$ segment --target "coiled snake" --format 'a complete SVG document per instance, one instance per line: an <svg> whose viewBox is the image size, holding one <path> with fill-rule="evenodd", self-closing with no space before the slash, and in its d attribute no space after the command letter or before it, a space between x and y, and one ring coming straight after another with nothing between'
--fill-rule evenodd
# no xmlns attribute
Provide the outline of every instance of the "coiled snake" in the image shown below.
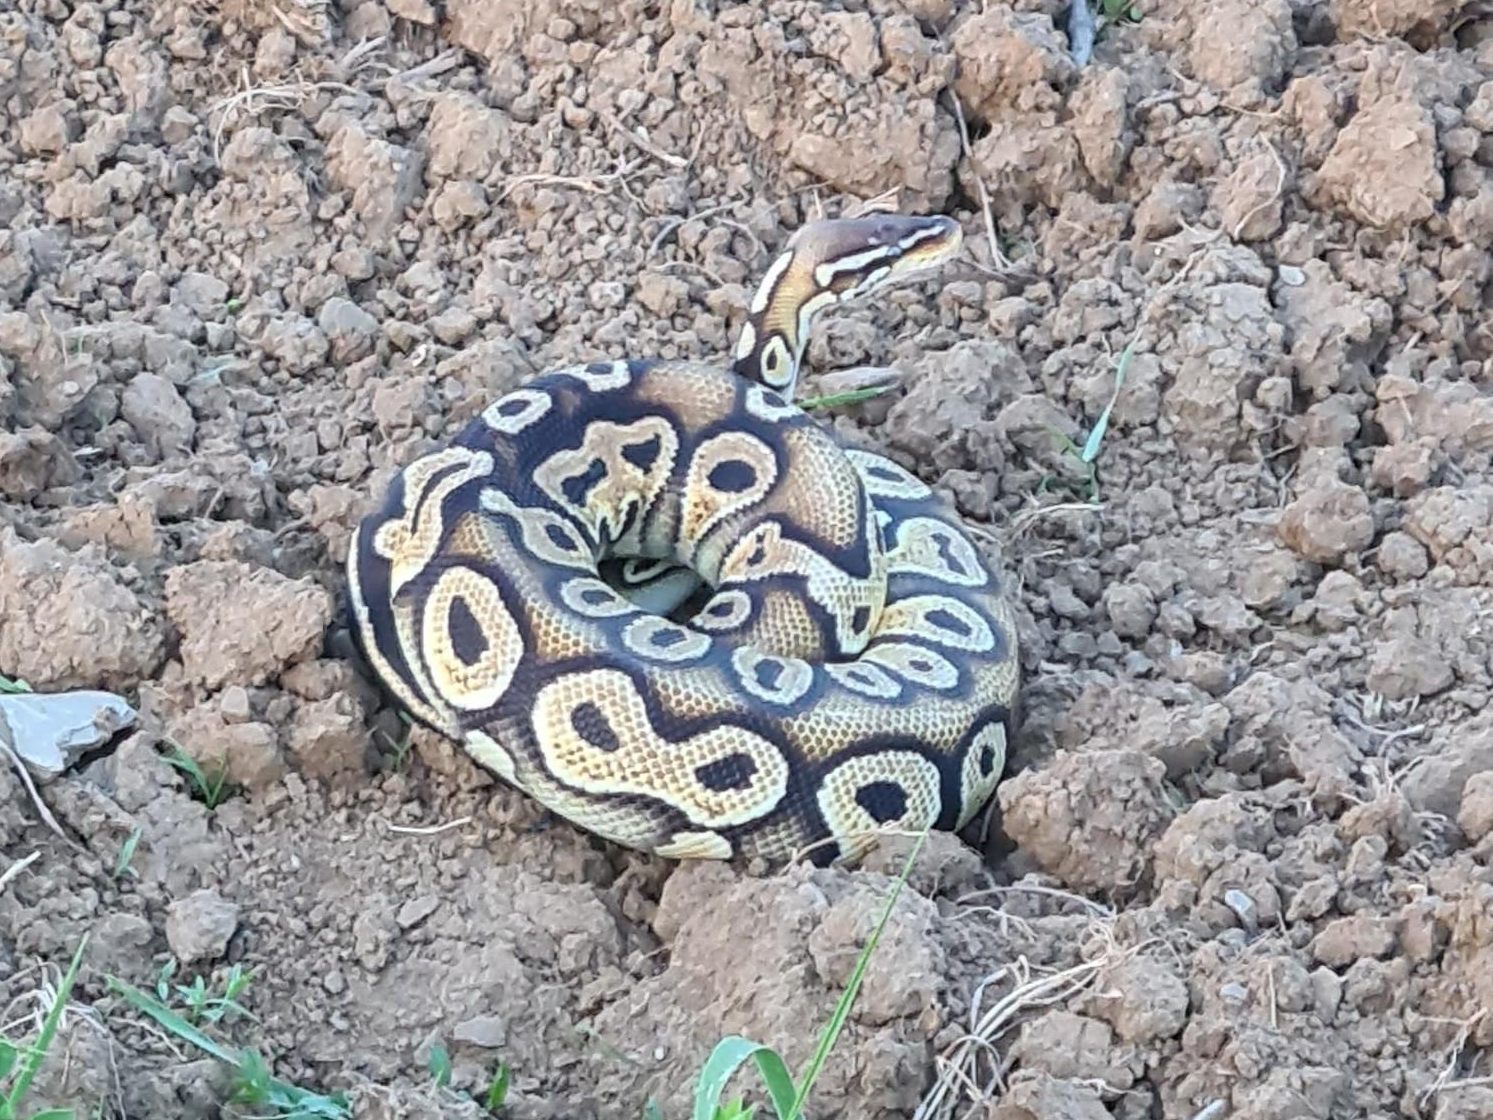
<svg viewBox="0 0 1493 1120"><path fill-rule="evenodd" d="M962 828L989 799L1002 772L1018 686L1016 630L1000 584L944 499L897 463L844 442L792 404L811 319L819 311L944 262L962 243L954 220L881 214L806 224L772 264L755 294L728 368L675 359L603 362L552 370L498 399L445 446L408 464L353 536L346 567L355 641L380 681L414 718L459 742L474 760L574 824L620 844L673 858L789 857L803 850L817 863L863 854L881 829Z"/></svg>

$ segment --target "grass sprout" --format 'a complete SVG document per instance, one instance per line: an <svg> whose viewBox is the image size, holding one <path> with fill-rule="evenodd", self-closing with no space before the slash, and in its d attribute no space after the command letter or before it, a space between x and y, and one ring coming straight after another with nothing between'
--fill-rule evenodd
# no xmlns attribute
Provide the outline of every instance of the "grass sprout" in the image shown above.
<svg viewBox="0 0 1493 1120"><path fill-rule="evenodd" d="M197 797L211 809L218 807L229 795L226 763L215 768L215 772L210 778L198 762L185 752L181 746L172 741L170 750L164 757L169 764L184 774Z"/></svg>
<svg viewBox="0 0 1493 1120"><path fill-rule="evenodd" d="M1054 438L1061 443L1068 454L1078 465L1090 501L1098 501L1099 488L1096 465L1110 422L1110 417L1125 383L1129 366L1139 339L1138 331L1125 346L1116 365L1115 382L1109 398L1081 447L1065 434L1055 429L1049 429ZM1046 479L1041 488L1046 486Z"/></svg>
<svg viewBox="0 0 1493 1120"><path fill-rule="evenodd" d="M846 1023L871 958L928 833L926 829L918 835L888 896L874 930L858 957L845 988L819 1038L801 1081L796 1085L783 1058L772 1048L741 1036L731 1035L718 1042L702 1069L696 1084L693 1120L746 1120L755 1114L737 1098L723 1104L722 1098L732 1077L748 1062L754 1063L770 1099L775 1120L801 1120L807 1099Z"/></svg>
<svg viewBox="0 0 1493 1120"><path fill-rule="evenodd" d="M143 828L137 825L131 832L117 854L112 877L117 881L127 874L136 875L131 865L143 835Z"/></svg>
<svg viewBox="0 0 1493 1120"><path fill-rule="evenodd" d="M22 1104L56 1037L64 1010L76 981L88 939L86 934L80 941L44 1018L35 1042L26 1047L5 1039L0 1039L0 1085L4 1086L0 1101L0 1120L73 1120L73 1110L53 1109L27 1114L22 1111Z"/></svg>
<svg viewBox="0 0 1493 1120"><path fill-rule="evenodd" d="M506 1063L500 1063L484 1095L483 1105L487 1111L495 1113L503 1107L506 1102L511 1077L510 1070Z"/></svg>
<svg viewBox="0 0 1493 1120"><path fill-rule="evenodd" d="M1135 24L1140 22L1141 16L1129 0L1099 0L1097 7L1098 25L1100 29L1109 24L1122 22Z"/></svg>
<svg viewBox="0 0 1493 1120"><path fill-rule="evenodd" d="M351 1107L344 1093L320 1094L299 1087L275 1077L263 1057L251 1049L235 1050L217 1041L160 1000L124 981L109 975L107 984L132 1007L178 1038L196 1047L231 1068L235 1073L230 1103L254 1107L264 1116L272 1116L279 1120L351 1120Z"/></svg>
<svg viewBox="0 0 1493 1120"><path fill-rule="evenodd" d="M841 393L805 398L800 402L799 407L805 410L834 408L863 402L885 394L896 386L886 385L845 391Z"/></svg>
<svg viewBox="0 0 1493 1120"><path fill-rule="evenodd" d="M431 1046L428 1061L428 1065L434 1085L438 1088L445 1088L450 1082L452 1075L452 1064L450 1056L445 1046L438 1041Z"/></svg>
<svg viewBox="0 0 1493 1120"><path fill-rule="evenodd" d="M500 1062L478 1103L489 1113L495 1114L501 1110L506 1102L511 1080L510 1068L505 1064ZM449 1088L453 1075L453 1064L449 1052L443 1042L436 1040L431 1046L427 1060L427 1066L431 1074L433 1086L438 1090Z"/></svg>
<svg viewBox="0 0 1493 1120"><path fill-rule="evenodd" d="M207 987L207 983L200 974L189 984L171 984L178 963L173 959L163 966L157 978L156 995L162 1004L168 1004L173 994L186 1010L188 1020L195 1025L220 1023L230 1013L249 1019L256 1018L236 1000L247 988L252 978L252 970L246 970L239 964L233 964L225 981L222 994L217 994Z"/></svg>

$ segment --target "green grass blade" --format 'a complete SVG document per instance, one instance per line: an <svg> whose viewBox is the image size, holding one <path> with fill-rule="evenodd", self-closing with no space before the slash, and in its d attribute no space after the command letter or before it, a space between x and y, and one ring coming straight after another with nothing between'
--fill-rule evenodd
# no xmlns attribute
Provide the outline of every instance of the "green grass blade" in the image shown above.
<svg viewBox="0 0 1493 1120"><path fill-rule="evenodd" d="M154 1020L166 1030L229 1066L236 1073L235 1097L243 1102L273 1108L282 1120L346 1120L352 1115L343 1094L322 1095L274 1078L265 1060L253 1050L244 1050L237 1054L219 1043L160 1001L126 982L111 976L106 978L109 987L122 996L131 1007Z"/></svg>
<svg viewBox="0 0 1493 1120"><path fill-rule="evenodd" d="M143 835L143 828L137 825L132 831L121 848L117 856L113 876L116 880L120 878L127 872L133 872L130 866Z"/></svg>
<svg viewBox="0 0 1493 1120"><path fill-rule="evenodd" d="M894 906L928 835L928 831L924 829L906 858L900 874L889 893L876 927L861 952L847 984L821 1037L800 1084L790 1110L786 1113L779 1112L784 1120L799 1120L811 1089L817 1079L847 1020L872 955L884 931Z"/></svg>
<svg viewBox="0 0 1493 1120"><path fill-rule="evenodd" d="M791 1115L795 1099L793 1080L781 1057L768 1047L739 1036L729 1036L718 1042L704 1066L697 1082L692 1120L715 1120L726 1086L740 1067L750 1060L755 1062L780 1120Z"/></svg>
<svg viewBox="0 0 1493 1120"><path fill-rule="evenodd" d="M86 933L78 944L69 966L61 981L55 998L45 1017L35 1045L26 1052L17 1075L4 1099L3 1106L18 1113L19 1106L46 1057L59 1026L61 1018L78 974L89 937Z"/></svg>
<svg viewBox="0 0 1493 1120"><path fill-rule="evenodd" d="M18 1060L20 1051L14 1044L4 1040L0 1040L0 1080L7 1078L15 1067Z"/></svg>
<svg viewBox="0 0 1493 1120"><path fill-rule="evenodd" d="M506 1101L510 1083L510 1069L506 1063L500 1063L499 1067L489 1085L484 1098L484 1106L488 1112L495 1112L502 1108Z"/></svg>
<svg viewBox="0 0 1493 1120"><path fill-rule="evenodd" d="M428 1066L435 1088L445 1088L450 1082L453 1071L452 1063L449 1053L443 1043L436 1041L429 1050Z"/></svg>
<svg viewBox="0 0 1493 1120"><path fill-rule="evenodd" d="M1138 341L1138 331L1131 339L1122 353L1116 368L1115 384L1110 397L1084 444L1081 457L1085 464L1092 463L1097 456L1108 426L1111 413L1125 382L1128 367Z"/></svg>
<svg viewBox="0 0 1493 1120"><path fill-rule="evenodd" d="M235 1069L240 1069L240 1059L229 1050L215 1041L180 1015L156 999L125 982L111 976L107 978L108 985L122 996L132 1007L153 1019L167 1030Z"/></svg>
<svg viewBox="0 0 1493 1120"><path fill-rule="evenodd" d="M830 408L859 403L885 394L893 389L896 385L886 385L846 391L841 393L802 399L799 407L805 410Z"/></svg>
<svg viewBox="0 0 1493 1120"><path fill-rule="evenodd" d="M73 1110L67 1109L50 1109L45 1111L33 1114L28 1120L75 1120L75 1114Z"/></svg>

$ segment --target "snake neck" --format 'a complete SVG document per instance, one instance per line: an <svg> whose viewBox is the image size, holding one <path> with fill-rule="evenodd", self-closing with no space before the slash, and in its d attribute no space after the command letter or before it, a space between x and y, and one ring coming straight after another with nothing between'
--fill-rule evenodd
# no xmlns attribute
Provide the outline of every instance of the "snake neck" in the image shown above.
<svg viewBox="0 0 1493 1120"><path fill-rule="evenodd" d="M800 260L800 254L791 248L774 261L756 290L733 354L732 372L746 380L764 385L791 401L795 393L807 344L810 321L821 305L834 301L833 296L824 301L817 298L810 264Z"/></svg>

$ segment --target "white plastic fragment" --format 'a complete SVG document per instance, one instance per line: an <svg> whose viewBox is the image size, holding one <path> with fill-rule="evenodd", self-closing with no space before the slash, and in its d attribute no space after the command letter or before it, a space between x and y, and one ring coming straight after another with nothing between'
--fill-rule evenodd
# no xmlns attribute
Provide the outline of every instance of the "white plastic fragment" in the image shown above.
<svg viewBox="0 0 1493 1120"><path fill-rule="evenodd" d="M135 710L119 696L108 692L91 690L54 693L17 692L0 695L0 738L26 765L39 780L45 781L60 775L83 753L106 742L120 731L133 726L138 718Z"/></svg>
<svg viewBox="0 0 1493 1120"><path fill-rule="evenodd" d="M1224 893L1224 902L1234 913L1243 927L1251 932L1257 929L1257 906L1253 899L1246 893L1236 888L1231 888Z"/></svg>

